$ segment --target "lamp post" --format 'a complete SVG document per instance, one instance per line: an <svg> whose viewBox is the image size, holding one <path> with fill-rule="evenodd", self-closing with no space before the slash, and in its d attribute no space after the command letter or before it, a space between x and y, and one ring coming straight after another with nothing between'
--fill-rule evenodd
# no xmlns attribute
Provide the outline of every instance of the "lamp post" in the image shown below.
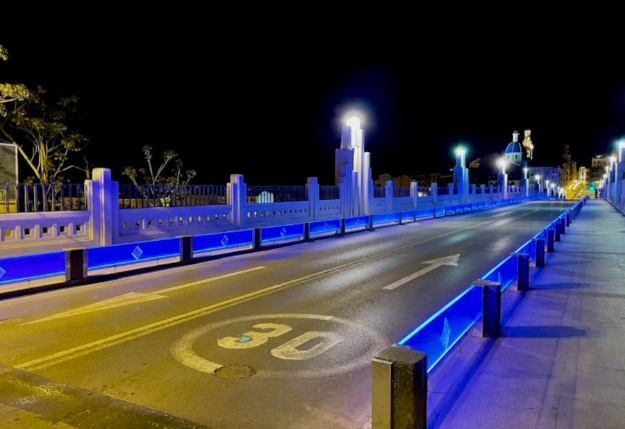
<svg viewBox="0 0 625 429"><path fill-rule="evenodd" d="M537 174L534 176L536 181L538 185L538 193L540 196L540 190L541 192L540 185L540 180L541 176L538 174Z"/></svg>
<svg viewBox="0 0 625 429"><path fill-rule="evenodd" d="M501 189L501 191L503 194L502 199L507 199L507 176L505 171L507 162L508 161L504 158L500 158L497 162L497 163L501 170L498 181L500 185Z"/></svg>
<svg viewBox="0 0 625 429"><path fill-rule="evenodd" d="M467 203L468 197L468 192L469 184L468 171L466 167L466 151L463 147L459 146L455 151L456 157L456 164L453 170L453 178L454 186L456 187L460 201L459 202L463 204Z"/></svg>
<svg viewBox="0 0 625 429"><path fill-rule="evenodd" d="M548 198L549 196L549 186L550 182L549 180L545 180L545 193Z"/></svg>

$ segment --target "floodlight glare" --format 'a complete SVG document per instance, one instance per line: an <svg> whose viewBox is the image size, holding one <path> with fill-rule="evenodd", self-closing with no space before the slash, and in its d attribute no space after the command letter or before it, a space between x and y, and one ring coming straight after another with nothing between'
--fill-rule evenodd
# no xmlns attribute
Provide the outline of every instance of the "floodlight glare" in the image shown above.
<svg viewBox="0 0 625 429"><path fill-rule="evenodd" d="M356 129L360 128L360 118L356 117L357 116L353 116L349 118L348 118L346 122L348 126L353 127L351 128Z"/></svg>
<svg viewBox="0 0 625 429"><path fill-rule="evenodd" d="M466 152L464 148L462 147L458 147L455 152L457 156L464 156Z"/></svg>

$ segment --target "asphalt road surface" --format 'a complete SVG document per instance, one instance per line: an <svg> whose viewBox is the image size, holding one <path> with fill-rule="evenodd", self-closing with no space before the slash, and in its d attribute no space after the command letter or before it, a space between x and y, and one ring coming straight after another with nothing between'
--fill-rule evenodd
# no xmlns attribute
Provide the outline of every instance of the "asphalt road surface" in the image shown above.
<svg viewBox="0 0 625 429"><path fill-rule="evenodd" d="M573 205L574 201L540 201L365 231L220 258L169 269L161 269L97 283L7 299L0 302L0 428L134 428L359 429L371 427L371 361L381 350L394 344Z"/></svg>

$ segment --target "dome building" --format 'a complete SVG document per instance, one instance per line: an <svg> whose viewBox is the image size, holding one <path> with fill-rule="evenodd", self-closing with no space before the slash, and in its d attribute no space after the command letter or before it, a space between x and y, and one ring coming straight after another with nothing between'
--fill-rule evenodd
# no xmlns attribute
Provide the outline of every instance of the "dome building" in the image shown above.
<svg viewBox="0 0 625 429"><path fill-rule="evenodd" d="M511 164L518 166L521 166L523 162L523 152L522 147L518 140L519 132L515 130L512 135L513 137L512 141L507 145L504 154L505 159Z"/></svg>

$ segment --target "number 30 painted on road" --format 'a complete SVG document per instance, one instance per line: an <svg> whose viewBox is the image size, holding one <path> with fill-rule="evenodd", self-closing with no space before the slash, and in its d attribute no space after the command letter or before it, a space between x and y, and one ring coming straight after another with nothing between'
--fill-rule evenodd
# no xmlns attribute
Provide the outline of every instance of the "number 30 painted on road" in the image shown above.
<svg viewBox="0 0 625 429"><path fill-rule="evenodd" d="M271 350L271 354L275 357L287 360L302 360L311 358L316 356L327 350L344 339L337 334L327 332L313 331L308 331ZM264 331L249 331L238 337L225 337L217 341L219 346L230 349L246 349L256 347L266 343L269 338L280 336L292 330L292 327L288 325L272 323L261 323L253 326L256 329L261 329ZM298 348L317 338L322 340L306 350Z"/></svg>

